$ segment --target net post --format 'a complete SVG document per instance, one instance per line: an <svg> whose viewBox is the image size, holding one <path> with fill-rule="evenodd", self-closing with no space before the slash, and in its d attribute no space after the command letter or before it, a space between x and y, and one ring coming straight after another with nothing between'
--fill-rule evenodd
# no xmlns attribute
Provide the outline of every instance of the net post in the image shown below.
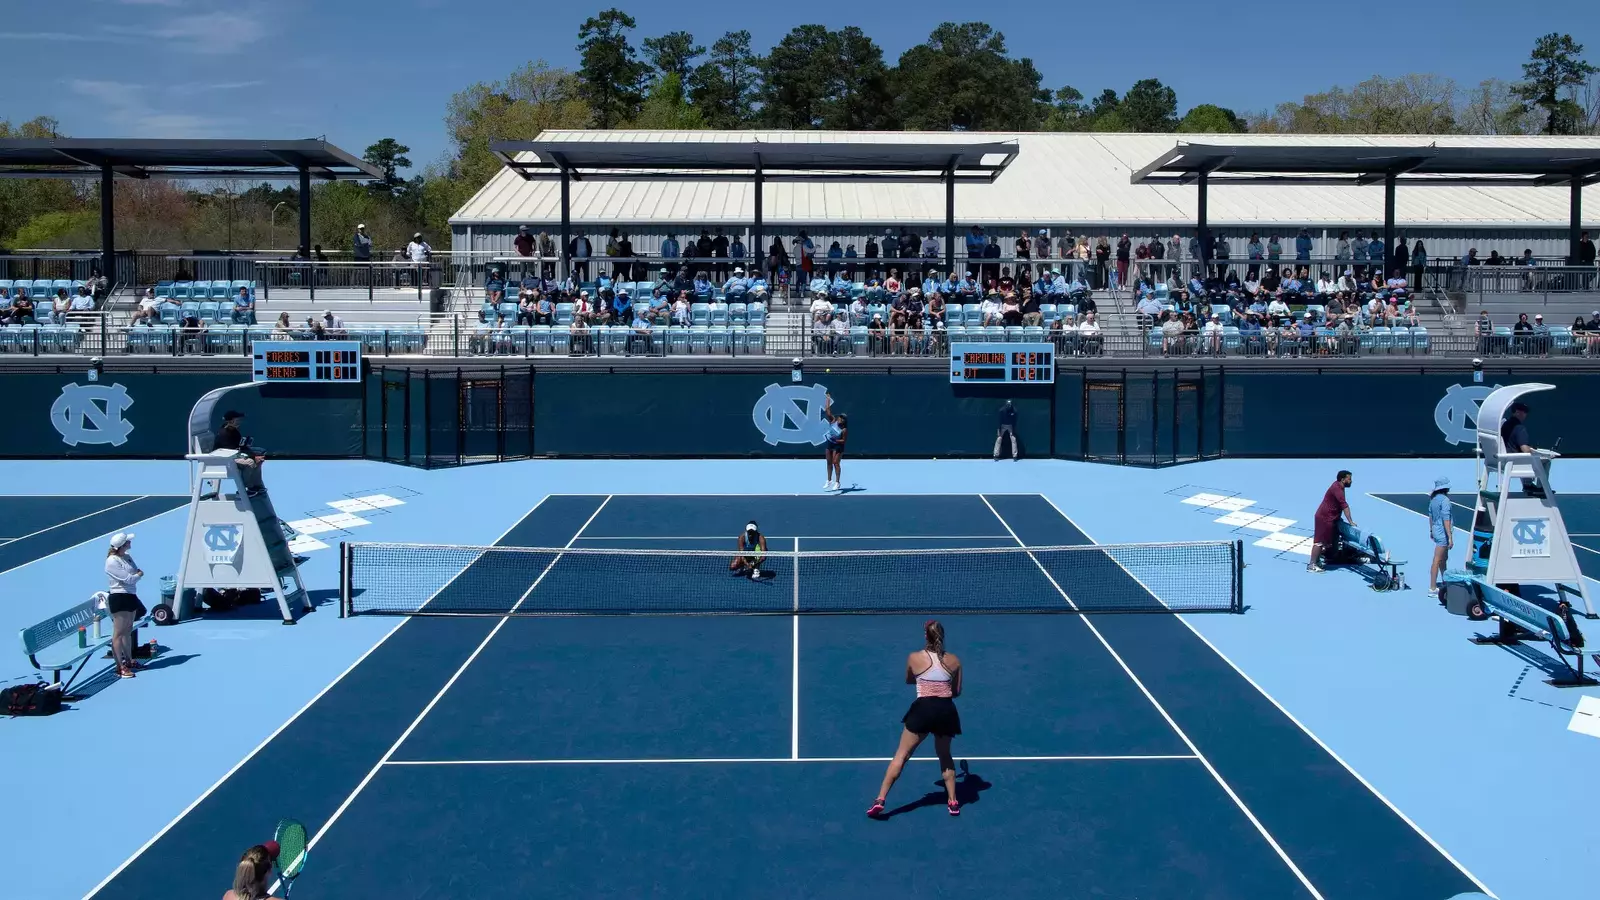
<svg viewBox="0 0 1600 900"><path fill-rule="evenodd" d="M347 618L351 613L352 607L351 576L350 556L351 552L350 543L341 541L339 545L340 572L339 585L339 618Z"/></svg>
<svg viewBox="0 0 1600 900"><path fill-rule="evenodd" d="M1243 542L1242 539L1233 541L1233 613L1240 613L1244 611L1243 597L1244 571L1244 557Z"/></svg>

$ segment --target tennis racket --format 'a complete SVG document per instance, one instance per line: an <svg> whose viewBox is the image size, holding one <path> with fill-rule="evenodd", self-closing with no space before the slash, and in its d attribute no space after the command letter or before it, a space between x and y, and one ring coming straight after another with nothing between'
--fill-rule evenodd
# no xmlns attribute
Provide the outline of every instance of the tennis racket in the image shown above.
<svg viewBox="0 0 1600 900"><path fill-rule="evenodd" d="M283 819L277 825L273 839L280 845L277 865L284 898L288 897L294 881L302 871L308 854L308 839L305 826L297 820Z"/></svg>

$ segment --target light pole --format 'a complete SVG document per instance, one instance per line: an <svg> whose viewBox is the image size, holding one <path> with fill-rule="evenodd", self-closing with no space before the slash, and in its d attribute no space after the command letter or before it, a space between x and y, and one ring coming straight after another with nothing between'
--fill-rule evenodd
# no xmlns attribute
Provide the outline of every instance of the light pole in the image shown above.
<svg viewBox="0 0 1600 900"><path fill-rule="evenodd" d="M283 206L287 205L287 201L281 201L273 207L270 214L269 235L269 244L272 246L268 249L276 250L275 239L275 217L278 210Z"/></svg>

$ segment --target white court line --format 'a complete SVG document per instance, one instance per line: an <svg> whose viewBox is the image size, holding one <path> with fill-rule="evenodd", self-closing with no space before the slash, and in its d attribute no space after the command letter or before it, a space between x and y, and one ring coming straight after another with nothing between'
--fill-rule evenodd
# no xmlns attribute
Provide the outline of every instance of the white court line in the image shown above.
<svg viewBox="0 0 1600 900"><path fill-rule="evenodd" d="M307 849L313 849L370 782L476 659L559 561L562 555L557 554L504 616L498 622L364 777L308 842ZM606 496L563 548L572 546L610 501L611 495ZM273 891L278 886L274 882Z"/></svg>
<svg viewBox="0 0 1600 900"><path fill-rule="evenodd" d="M1473 883L1481 891L1491 897L1498 896L1491 890L1425 831L1304 724L1222 652L1184 616L1178 615L1178 619L1201 641L1332 758ZM1070 524L1091 541L1095 540L1052 500L1045 496L1046 501ZM1136 582L1139 580L1129 572Z"/></svg>
<svg viewBox="0 0 1600 900"><path fill-rule="evenodd" d="M570 497L642 497L658 499L713 498L738 497L815 497L819 499L834 496L829 494L763 493L741 493L737 492L706 494L702 493L673 494L669 493L615 493L603 495L591 493L553 493L547 496ZM1000 492L966 493L936 492L919 493L915 492L870 492L870 496L879 497L951 497L978 498L983 495L992 496L1043 496L1035 492Z"/></svg>
<svg viewBox="0 0 1600 900"><path fill-rule="evenodd" d="M279 735L409 621L413 617L407 617L400 621L310 700L263 740L244 757L140 847L84 896L84 900L88 900L101 890L137 859ZM496 538L496 542L502 539L531 515L544 502L542 498L538 503Z"/></svg>
<svg viewBox="0 0 1600 900"><path fill-rule="evenodd" d="M769 539L778 540L789 538L830 541L869 540L1008 540L1010 536L1003 534L955 535L940 534L918 535L807 535L792 536L768 534ZM704 540L726 541L729 536L723 534L694 536L684 535L660 535L626 536L598 535L583 538L579 543L602 541L649 541Z"/></svg>
<svg viewBox="0 0 1600 900"><path fill-rule="evenodd" d="M80 547L100 539L109 537L117 531L124 530L132 526L125 525L101 533L67 547L62 548L49 554L32 559L7 569L0 570L0 574L6 574L14 572L33 564ZM131 524L138 525L178 511L187 511L187 504L181 504L170 509L147 517ZM175 497L178 495L145 495L145 497ZM36 495L40 496L81 496L79 495Z"/></svg>
<svg viewBox="0 0 1600 900"><path fill-rule="evenodd" d="M598 765L707 764L854 763L882 763L890 761L893 757L865 757L749 758L649 758L627 759L514 759L492 760L389 760L385 766L543 766ZM1052 756L966 756L957 754L959 759L977 762L1059 762L1142 761L1197 761L1198 757L1185 754L1157 755L1074 755ZM936 762L938 757L911 757L911 762Z"/></svg>
<svg viewBox="0 0 1600 900"><path fill-rule="evenodd" d="M1080 619L1186 745L1312 896L1318 900L1325 899L1276 840L1189 737L1153 695L1094 624L1087 615L1081 615ZM1068 604L1076 611L1077 606L1032 552L1028 550L1027 554ZM1009 524L988 501L987 497L982 497L985 504L1022 548L1027 546L1015 533Z"/></svg>
<svg viewBox="0 0 1600 900"><path fill-rule="evenodd" d="M146 498L149 495L141 495L119 503L93 511L77 517L44 528L31 533L8 539L8 541L20 540L39 535L75 522L119 508Z"/></svg>
<svg viewBox="0 0 1600 900"><path fill-rule="evenodd" d="M792 648L792 690L791 759L799 760L800 720L799 695L800 691L800 653L799 649L800 629L800 618L798 614L800 594L799 560L800 538L796 537L794 541L794 549L796 556L793 567L793 607L796 613L792 618L793 625Z"/></svg>

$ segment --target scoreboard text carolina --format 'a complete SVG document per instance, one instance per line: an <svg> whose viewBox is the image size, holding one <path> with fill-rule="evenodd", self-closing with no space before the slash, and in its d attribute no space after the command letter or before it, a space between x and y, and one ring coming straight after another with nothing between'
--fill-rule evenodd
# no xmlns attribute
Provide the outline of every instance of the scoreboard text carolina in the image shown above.
<svg viewBox="0 0 1600 900"><path fill-rule="evenodd" d="M360 382L361 377L361 341L255 341L252 346L252 380L259 382L318 383Z"/></svg>
<svg viewBox="0 0 1600 900"><path fill-rule="evenodd" d="M1047 343L951 343L950 355L951 384L1010 383L1054 383L1054 345Z"/></svg>

